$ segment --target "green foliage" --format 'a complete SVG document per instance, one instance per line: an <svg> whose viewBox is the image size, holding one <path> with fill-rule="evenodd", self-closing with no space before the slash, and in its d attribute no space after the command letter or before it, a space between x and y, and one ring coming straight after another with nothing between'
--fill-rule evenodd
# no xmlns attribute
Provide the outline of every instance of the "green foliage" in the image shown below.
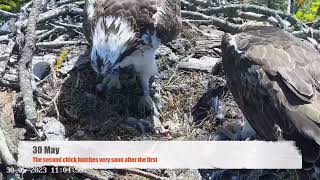
<svg viewBox="0 0 320 180"><path fill-rule="evenodd" d="M55 70L57 71L61 69L62 65L66 60L67 62L69 52L68 51L67 49L63 49L60 54L60 55L56 60L54 67Z"/></svg>
<svg viewBox="0 0 320 180"><path fill-rule="evenodd" d="M0 0L0 9L8 11L13 12L19 11L20 7L24 4L30 0Z"/></svg>
<svg viewBox="0 0 320 180"><path fill-rule="evenodd" d="M311 22L318 18L320 15L320 0L305 0L303 4L301 4L301 5L295 14L295 17L305 22Z"/></svg>

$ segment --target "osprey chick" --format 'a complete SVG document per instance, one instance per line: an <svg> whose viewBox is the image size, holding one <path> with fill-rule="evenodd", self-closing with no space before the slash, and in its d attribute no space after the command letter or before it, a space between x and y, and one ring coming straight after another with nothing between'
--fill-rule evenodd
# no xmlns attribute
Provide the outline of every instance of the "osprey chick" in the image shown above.
<svg viewBox="0 0 320 180"><path fill-rule="evenodd" d="M179 35L182 25L180 15L180 0L86 0L86 4L83 27L86 37L92 46L91 53L91 63L93 68L99 75L108 76L121 67L133 65L141 77L143 89L145 97L149 97L149 81L150 77L157 73L157 67L155 61L155 51L161 43L166 43L174 39Z"/></svg>
<svg viewBox="0 0 320 180"><path fill-rule="evenodd" d="M257 27L247 29L243 32L235 35L227 34L224 37L222 43L222 56L224 68L230 88L235 99L240 108L258 135L266 140L277 140L282 139L295 141L297 146L301 149L303 160L303 167L308 169L313 166L320 167L320 59L320 54L312 45L295 37L291 34L283 30L273 27Z"/></svg>

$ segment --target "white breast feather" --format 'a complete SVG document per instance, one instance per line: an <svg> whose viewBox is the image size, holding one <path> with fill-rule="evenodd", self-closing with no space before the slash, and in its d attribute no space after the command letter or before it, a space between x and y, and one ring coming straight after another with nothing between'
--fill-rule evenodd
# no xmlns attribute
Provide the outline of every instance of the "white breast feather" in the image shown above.
<svg viewBox="0 0 320 180"><path fill-rule="evenodd" d="M155 52L157 48L151 48L148 46L143 46L143 47L133 53L129 56L124 58L123 61L117 66L124 67L130 65L134 65L134 66L136 70L140 75L142 79L142 81L147 81L149 80L151 76L155 75L157 72L157 66L155 60Z"/></svg>

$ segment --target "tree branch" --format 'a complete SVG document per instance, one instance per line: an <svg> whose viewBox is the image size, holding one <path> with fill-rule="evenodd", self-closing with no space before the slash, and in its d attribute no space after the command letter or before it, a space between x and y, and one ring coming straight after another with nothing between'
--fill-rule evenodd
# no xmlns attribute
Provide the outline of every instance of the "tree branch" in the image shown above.
<svg viewBox="0 0 320 180"><path fill-rule="evenodd" d="M8 43L5 47L5 49L1 49L2 53L0 55L0 79L2 78L5 72L7 65L8 62L10 58L12 52L15 45L15 42L12 40L8 39L9 42Z"/></svg>
<svg viewBox="0 0 320 180"><path fill-rule="evenodd" d="M309 28L304 24L302 23L293 16L294 15L289 14L279 11L260 6L247 4L231 4L233 5L229 5L217 7L210 7L206 9L200 9L199 12L201 12L207 15L226 14L230 13L235 12L238 10L244 11L253 12L260 14L263 14L267 16L271 16L277 19L277 15L281 17L282 19L286 20L291 23L291 25L299 27L301 29Z"/></svg>
<svg viewBox="0 0 320 180"><path fill-rule="evenodd" d="M238 16L244 19L253 20L257 21L268 22L273 25L276 26L278 23L277 19L273 18L274 17L269 17L262 14L258 14L253 12L244 12L240 10L237 11Z"/></svg>
<svg viewBox="0 0 320 180"><path fill-rule="evenodd" d="M235 33L239 31L241 26L242 25L236 25L238 24L231 23L227 21L214 16L208 16L204 14L198 12L188 11L182 10L181 12L182 16L185 16L190 17L197 20L210 20L212 24L217 26L223 30L228 32Z"/></svg>
<svg viewBox="0 0 320 180"><path fill-rule="evenodd" d="M121 170L126 172L129 173L138 175L144 177L157 180L165 180L169 178L161 177L160 176L147 172L137 169L121 169Z"/></svg>
<svg viewBox="0 0 320 180"><path fill-rule="evenodd" d="M11 17L18 17L18 15L10 12L5 11L0 9L0 16Z"/></svg>
<svg viewBox="0 0 320 180"><path fill-rule="evenodd" d="M4 164L8 166L12 165L16 165L16 161L13 156L9 150L6 140L6 138L3 131L2 130L0 126L0 158L3 162Z"/></svg>
<svg viewBox="0 0 320 180"><path fill-rule="evenodd" d="M320 18L316 19L312 24L311 27L315 29L318 29L320 25Z"/></svg>
<svg viewBox="0 0 320 180"><path fill-rule="evenodd" d="M32 76L30 73L30 69L29 65L31 64L32 59L35 48L36 40L36 31L37 21L41 10L42 4L42 0L33 0L33 5L29 17L25 37L25 44L22 50L21 58L19 61L18 70L19 68L19 84L22 96L23 96L24 111L26 116L26 124L35 130L35 128L31 126L37 124L37 112L35 103L33 99L33 89L31 84L32 80ZM39 135L36 130L37 135Z"/></svg>
<svg viewBox="0 0 320 180"><path fill-rule="evenodd" d="M62 15L65 15L69 13L81 14L83 11L83 10L77 7L73 4L66 4L52 10L50 10L41 14L37 17L37 23L42 23L49 20L50 19L52 19ZM23 20L25 21L21 22L23 27L25 27L27 25L27 21L29 20Z"/></svg>
<svg viewBox="0 0 320 180"><path fill-rule="evenodd" d="M55 26L54 28L39 35L38 34L37 40L38 42L42 41L47 38L54 33L61 31L65 31L66 29L60 26Z"/></svg>
<svg viewBox="0 0 320 180"><path fill-rule="evenodd" d="M37 48L59 48L65 46L72 45L76 45L85 44L84 42L80 41L59 41L53 42L53 41L51 42L40 42L36 44Z"/></svg>

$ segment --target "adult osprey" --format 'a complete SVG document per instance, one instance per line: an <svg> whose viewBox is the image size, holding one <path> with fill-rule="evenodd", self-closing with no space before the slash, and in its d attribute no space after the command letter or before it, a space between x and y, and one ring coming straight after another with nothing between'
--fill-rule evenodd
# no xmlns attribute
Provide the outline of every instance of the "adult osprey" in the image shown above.
<svg viewBox="0 0 320 180"><path fill-rule="evenodd" d="M223 64L230 88L236 101L246 117L259 136L266 140L275 140L282 139L295 141L297 146L301 149L302 155L304 161L303 168L310 168L314 165L320 166L320 55L316 49L310 44L297 38L285 31L274 27L256 27L254 28L248 28L241 33L235 35L225 34L222 42Z"/></svg>
<svg viewBox="0 0 320 180"><path fill-rule="evenodd" d="M180 0L86 0L85 12L83 25L83 29L87 39L91 45L91 64L95 71L100 75L105 76L109 76L115 73L119 67L124 67L132 64L140 75L145 99L150 102L149 85L149 81L150 77L157 73L157 67L155 61L155 51L161 43L166 43L174 39L179 35L182 25L180 14Z"/></svg>

